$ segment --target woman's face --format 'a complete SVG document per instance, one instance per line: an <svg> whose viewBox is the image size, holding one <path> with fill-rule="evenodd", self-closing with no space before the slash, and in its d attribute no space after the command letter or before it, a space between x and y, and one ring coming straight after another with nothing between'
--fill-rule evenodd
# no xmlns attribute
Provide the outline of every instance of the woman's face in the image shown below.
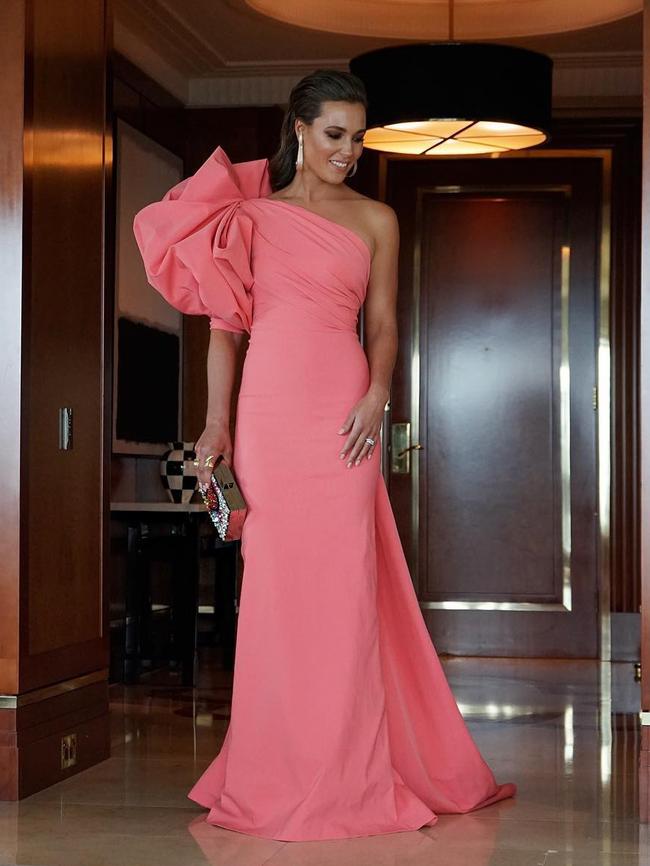
<svg viewBox="0 0 650 866"><path fill-rule="evenodd" d="M341 101L324 101L321 106L321 114L309 126L300 121L296 122L296 135L301 128L303 133L304 166L312 171L326 182L335 183L343 182L362 153L366 119L364 106L360 103L352 103Z"/></svg>

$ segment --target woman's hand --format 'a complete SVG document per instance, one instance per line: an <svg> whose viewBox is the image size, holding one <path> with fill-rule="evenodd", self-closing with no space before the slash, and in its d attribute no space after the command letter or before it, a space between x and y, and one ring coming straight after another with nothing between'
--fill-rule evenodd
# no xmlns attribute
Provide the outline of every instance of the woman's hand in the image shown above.
<svg viewBox="0 0 650 866"><path fill-rule="evenodd" d="M229 425L223 421L208 421L203 432L195 444L196 456L199 462L198 469L199 480L204 484L209 482L212 472L212 468L205 465L206 460L211 454L213 459L210 461L213 468L216 463L218 457L222 454L226 463L231 467L232 461L232 445Z"/></svg>
<svg viewBox="0 0 650 866"><path fill-rule="evenodd" d="M365 442L366 437L374 438L376 444L379 440L379 433L383 418L385 406L389 396L389 390L372 384L367 392L355 405L351 410L343 425L338 431L341 435L349 433L339 455L340 459L348 458L347 464L348 468L359 464L364 457L371 458L375 446Z"/></svg>

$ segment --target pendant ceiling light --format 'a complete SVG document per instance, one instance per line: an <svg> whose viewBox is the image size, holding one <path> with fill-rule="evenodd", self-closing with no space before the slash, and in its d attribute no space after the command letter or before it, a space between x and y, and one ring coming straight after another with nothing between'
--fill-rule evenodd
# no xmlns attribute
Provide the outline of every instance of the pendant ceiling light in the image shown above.
<svg viewBox="0 0 650 866"><path fill-rule="evenodd" d="M450 41L387 47L359 55L350 62L350 70L364 81L368 95L369 106L364 147L395 153L448 156L502 152L532 147L546 141L551 118L552 60L543 54L511 46L482 43L466 43Z"/></svg>
<svg viewBox="0 0 650 866"><path fill-rule="evenodd" d="M364 147L387 152L433 156L456 156L522 150L546 141L551 115L552 83L552 61L546 55L512 46L454 41L454 0L449 0L449 41L392 46L364 53L350 60L350 70L365 82L369 104Z"/></svg>

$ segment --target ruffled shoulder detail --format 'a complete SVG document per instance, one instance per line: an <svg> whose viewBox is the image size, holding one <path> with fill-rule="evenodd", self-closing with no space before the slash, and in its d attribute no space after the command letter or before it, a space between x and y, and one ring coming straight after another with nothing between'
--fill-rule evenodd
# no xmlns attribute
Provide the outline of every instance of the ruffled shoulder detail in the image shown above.
<svg viewBox="0 0 650 866"><path fill-rule="evenodd" d="M187 314L209 315L211 327L237 332L250 331L252 323L252 284L251 255L254 226L252 218L239 207L245 199L265 197L271 191L267 159L232 163L220 145L195 174L172 187L160 201L150 204L136 214L133 227L149 283L160 292L171 305Z"/></svg>

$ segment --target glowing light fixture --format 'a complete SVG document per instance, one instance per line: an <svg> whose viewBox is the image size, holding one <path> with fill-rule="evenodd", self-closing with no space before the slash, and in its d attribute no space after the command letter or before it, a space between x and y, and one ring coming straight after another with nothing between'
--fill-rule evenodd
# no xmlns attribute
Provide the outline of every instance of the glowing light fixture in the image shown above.
<svg viewBox="0 0 650 866"><path fill-rule="evenodd" d="M318 31L394 40L430 41L448 38L448 0L243 0L248 6L260 13L288 24ZM545 35L604 25L643 12L643 0L456 0L458 28L464 39L482 41ZM232 5L242 0L230 0Z"/></svg>
<svg viewBox="0 0 650 866"><path fill-rule="evenodd" d="M364 147L395 153L436 156L457 156L518 150L538 145L547 139L551 116L552 82L552 61L547 55L508 45L453 41L453 0L449 1L449 41L390 46L359 55L350 61L350 70L364 81L368 94L369 106Z"/></svg>
<svg viewBox="0 0 650 866"><path fill-rule="evenodd" d="M517 47L483 43L439 42L387 47L359 55L350 62L350 70L364 81L369 96L369 106L364 147L384 151L407 154L453 156L518 150L538 145L547 139L551 115L552 61L544 55Z"/></svg>

